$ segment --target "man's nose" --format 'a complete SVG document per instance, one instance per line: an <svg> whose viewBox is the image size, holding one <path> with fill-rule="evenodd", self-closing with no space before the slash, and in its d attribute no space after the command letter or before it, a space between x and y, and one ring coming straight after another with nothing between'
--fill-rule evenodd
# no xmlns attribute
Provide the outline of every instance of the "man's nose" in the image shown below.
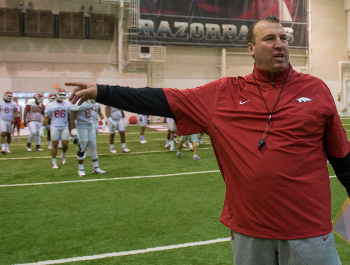
<svg viewBox="0 0 350 265"><path fill-rule="evenodd" d="M277 48L281 48L285 45L284 44L280 38L278 36L275 41L274 47Z"/></svg>

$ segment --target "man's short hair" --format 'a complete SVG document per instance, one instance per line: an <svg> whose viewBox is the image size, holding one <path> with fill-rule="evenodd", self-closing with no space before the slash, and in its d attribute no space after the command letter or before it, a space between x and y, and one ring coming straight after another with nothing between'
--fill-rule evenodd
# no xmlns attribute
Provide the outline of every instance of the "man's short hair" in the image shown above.
<svg viewBox="0 0 350 265"><path fill-rule="evenodd" d="M254 29L256 24L261 21L267 21L273 23L279 23L280 25L280 20L275 16L266 16L256 21L249 29L247 35L247 42L255 45L255 40Z"/></svg>

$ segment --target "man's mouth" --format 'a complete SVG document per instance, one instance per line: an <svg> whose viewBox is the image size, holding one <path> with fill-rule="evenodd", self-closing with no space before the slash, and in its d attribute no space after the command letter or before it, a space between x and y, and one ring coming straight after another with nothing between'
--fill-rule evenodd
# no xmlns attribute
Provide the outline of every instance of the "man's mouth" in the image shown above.
<svg viewBox="0 0 350 265"><path fill-rule="evenodd" d="M284 60L284 54L276 54L274 57L275 59L280 61Z"/></svg>

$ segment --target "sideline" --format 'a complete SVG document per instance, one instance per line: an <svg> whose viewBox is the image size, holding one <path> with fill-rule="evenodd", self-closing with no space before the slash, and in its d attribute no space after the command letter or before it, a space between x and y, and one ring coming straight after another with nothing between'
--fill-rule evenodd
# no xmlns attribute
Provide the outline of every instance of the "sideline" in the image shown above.
<svg viewBox="0 0 350 265"><path fill-rule="evenodd" d="M150 178L163 177L170 176L174 176L187 175L196 174L215 173L220 171L218 170L212 170L210 171L190 172L181 173L167 174L158 175L140 176L125 177L115 178L94 179L90 179L76 180L68 181L54 182L32 183L16 184L0 185L0 188L7 187L31 186L43 185L64 184L72 183L91 182L101 181L120 180L133 179Z"/></svg>
<svg viewBox="0 0 350 265"><path fill-rule="evenodd" d="M61 264L71 262L81 261L94 260L108 258L113 257L133 255L138 254L142 254L152 252L168 250L175 249L190 247L194 246L205 245L230 241L230 238L221 238L217 239L205 241L194 242L181 244L150 248L145 249L128 251L108 253L104 254L88 256L79 257L56 260L53 260L37 262L33 263L17 264L15 265L40 265L57 264Z"/></svg>

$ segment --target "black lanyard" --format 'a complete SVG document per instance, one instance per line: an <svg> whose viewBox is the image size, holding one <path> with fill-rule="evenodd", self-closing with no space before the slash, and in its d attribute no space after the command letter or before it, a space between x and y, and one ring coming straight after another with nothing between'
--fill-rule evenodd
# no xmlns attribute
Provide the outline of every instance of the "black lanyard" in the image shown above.
<svg viewBox="0 0 350 265"><path fill-rule="evenodd" d="M270 111L263 97L258 85L254 74L254 69L253 71L253 75L255 82L255 83L257 87L261 97L264 103L269 114L269 116L266 128L263 134L263 135L262 139L259 140L258 149L260 150L265 144L265 140L264 140L266 136L271 119L273 112L276 106L281 94L285 84L288 77L289 73L291 67L289 63L289 68L287 74L280 92L277 99L271 112Z"/></svg>

